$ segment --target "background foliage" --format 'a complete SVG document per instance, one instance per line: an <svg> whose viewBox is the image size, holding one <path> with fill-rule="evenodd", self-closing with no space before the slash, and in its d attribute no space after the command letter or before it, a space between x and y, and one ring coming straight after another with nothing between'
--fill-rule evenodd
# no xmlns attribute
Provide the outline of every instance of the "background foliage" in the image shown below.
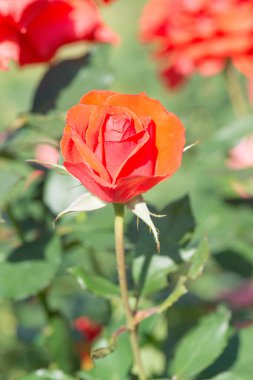
<svg viewBox="0 0 253 380"><path fill-rule="evenodd" d="M89 213L69 215L58 221L54 230L52 223L56 215L80 193L80 186L68 178L25 161L34 157L37 144L46 143L57 148L64 124L65 111L79 100L82 94L94 88L136 93L146 91L149 96L156 98L182 119L186 128L188 145L199 139L198 145L185 153L182 168L174 177L147 193L144 198L154 212L167 215L155 221L160 232L161 252L158 256L148 229L141 223L138 230L135 219L127 215L126 244L131 295L139 300L142 309L161 307L166 299L172 304L183 278L189 291L174 305L163 313L158 312L140 323L140 332L142 352L150 379L252 380L251 343L253 338L252 315L252 275L253 271L252 198L240 199L232 185L236 182L247 184L252 175L249 170L231 171L226 164L229 150L244 136L252 131L253 116L250 111L244 115L236 116L230 102L225 74L206 79L195 77L177 93L168 92L157 76L155 62L150 59L150 51L138 43L138 20L144 1L120 0L104 10L104 16L108 23L122 37L121 45L114 47L102 46L69 48L64 50L51 67L41 65L20 70L13 66L9 72L0 72L1 113L0 140L0 202L2 219L0 226L0 380L47 380L77 380L132 379L130 372L132 359L127 334L120 335L115 351L101 360L89 371L82 355L90 350L89 341L75 330L73 321L80 316L88 316L92 321L102 325L104 329L93 347L108 347L111 335L125 322L117 285L117 276L115 266L112 207ZM237 79L244 88L244 79L235 73ZM204 272L199 275L208 256Z"/></svg>

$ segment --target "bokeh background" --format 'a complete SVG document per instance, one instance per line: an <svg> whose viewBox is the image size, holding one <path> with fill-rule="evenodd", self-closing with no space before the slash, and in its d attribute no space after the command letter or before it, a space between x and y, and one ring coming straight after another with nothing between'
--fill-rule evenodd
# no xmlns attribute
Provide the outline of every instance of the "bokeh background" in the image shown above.
<svg viewBox="0 0 253 380"><path fill-rule="evenodd" d="M161 213L165 210L169 217L165 230L160 220L162 250L160 258L175 258L179 248L188 251L204 238L208 241L209 258L202 275L186 284L189 290L169 312L145 320L140 328L143 353L151 377L156 378L171 376L174 372L169 370L177 342L200 318L215 311L218 305L223 305L219 312L226 318L231 315L231 324L225 340L217 350L214 364L209 363L188 378L227 380L251 380L249 345L253 338L252 322L253 318L253 212L252 207L253 185L252 166L242 166L236 171L231 163L231 149L253 132L253 116L247 90L247 80L234 69L229 78L224 72L208 78L195 75L183 86L175 91L167 88L158 74L158 62L152 58L152 47L139 43L139 20L145 1L121 0L101 9L104 20L122 38L118 46L89 45L81 43L61 49L55 59L53 68L43 64L19 68L12 64L9 71L0 71L0 184L0 205L2 209L0 231L0 380L57 379L52 372L58 368L66 372L64 380L73 379L121 380L128 378L131 359L127 336L123 335L114 353L96 364L92 371L89 350L96 337L98 346L105 345L111 335L124 321L121 305L113 297L114 288L106 291L106 284L89 278L88 274L109 280L114 286L117 282L113 235L113 215L112 206L89 214L83 213L67 216L60 220L53 230L53 220L82 190L76 182L25 161L38 157L42 160L57 157L66 109L77 103L82 94L94 88L105 88L126 93L146 92L149 96L159 99L169 110L177 114L185 125L188 144L198 143L184 154L182 167L173 177L145 194L145 199L150 208ZM142 224L137 230L135 220L127 213L126 244L130 272L132 260L144 255L156 255L151 236ZM150 306L162 299L175 280L171 262L164 261L154 273L144 305ZM88 317L91 324L100 325L97 335L88 338L87 326L77 328L74 321L82 316ZM227 373L234 365L243 354L244 372L238 372L240 377L218 377L218 373ZM233 106L242 95L246 111L239 114ZM49 367L51 372L38 374L29 375L38 369ZM87 271L83 285L79 271L80 267ZM70 377L79 370L79 377ZM134 284L129 272L130 284Z"/></svg>

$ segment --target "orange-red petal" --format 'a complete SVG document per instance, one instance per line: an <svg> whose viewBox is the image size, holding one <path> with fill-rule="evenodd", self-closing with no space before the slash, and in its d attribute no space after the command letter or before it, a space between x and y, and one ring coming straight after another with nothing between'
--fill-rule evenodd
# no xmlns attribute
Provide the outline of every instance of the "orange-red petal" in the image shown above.
<svg viewBox="0 0 253 380"><path fill-rule="evenodd" d="M79 103L83 104L92 105L96 105L98 106L103 104L106 100L109 97L116 94L116 92L109 91L103 90L93 90L82 96Z"/></svg>
<svg viewBox="0 0 253 380"><path fill-rule="evenodd" d="M110 96L106 102L109 105L120 105L131 110L133 112L140 118L144 116L149 116L156 126L156 147L158 151L157 161L155 171L155 175L162 176L176 171L180 165L183 149L185 142L185 133L184 128L179 118L165 109L160 102L154 99L150 98L144 93L136 95L127 95L118 93L120 94Z"/></svg>

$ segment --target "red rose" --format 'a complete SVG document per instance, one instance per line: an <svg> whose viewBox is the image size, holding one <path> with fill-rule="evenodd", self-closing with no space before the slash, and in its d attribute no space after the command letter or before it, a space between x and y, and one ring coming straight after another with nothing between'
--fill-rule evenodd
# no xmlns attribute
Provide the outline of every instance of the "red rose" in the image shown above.
<svg viewBox="0 0 253 380"><path fill-rule="evenodd" d="M58 48L66 44L82 40L102 42L115 42L117 37L104 25L99 14L97 6L93 0L9 0L7 1L0 1L0 69L7 69L10 60L12 59L22 65L41 62L47 62L52 58Z"/></svg>
<svg viewBox="0 0 253 380"><path fill-rule="evenodd" d="M223 70L229 59L234 65L246 75L253 78L253 0L150 0L145 7L141 20L141 38L143 42L156 42L158 46L157 58L161 61L161 67L162 75L169 86L174 87L181 84L184 79L196 72L204 76L214 75Z"/></svg>
<svg viewBox="0 0 253 380"><path fill-rule="evenodd" d="M171 176L180 166L185 139L183 126L178 118L163 107L159 101L150 98L143 93L136 95L128 95L107 91L99 91L95 90L83 96L79 104L69 110L67 116L67 123L61 143L62 154L65 160L64 165L69 172L75 177L92 193L106 202L124 203L136 196L148 190L160 182Z"/></svg>

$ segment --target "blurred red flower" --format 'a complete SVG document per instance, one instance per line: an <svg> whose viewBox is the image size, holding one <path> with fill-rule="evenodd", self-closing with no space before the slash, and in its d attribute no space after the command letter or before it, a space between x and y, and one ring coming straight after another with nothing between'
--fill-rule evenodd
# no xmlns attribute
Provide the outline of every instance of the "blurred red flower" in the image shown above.
<svg viewBox="0 0 253 380"><path fill-rule="evenodd" d="M59 153L57 149L51 145L49 144L44 143L36 145L35 150L35 160L36 160L43 163L44 162L53 164L57 164L57 163L59 159ZM25 184L26 189L28 187L35 181L39 178L41 178L45 173L45 171L41 170L34 170L27 179L25 183ZM0 137L1 139L1 134Z"/></svg>
<svg viewBox="0 0 253 380"><path fill-rule="evenodd" d="M252 280L248 280L243 283L234 289L229 291L225 291L219 296L220 300L225 301L234 309L239 309L252 307L253 303L253 284Z"/></svg>
<svg viewBox="0 0 253 380"><path fill-rule="evenodd" d="M71 108L67 114L67 122L61 142L61 149L66 169L75 177L92 193L106 202L119 203L125 203L136 196L145 192L160 182L172 176L180 167L185 140L184 128L180 120L173 114L167 111L158 100L150 98L144 93L133 95L108 91L94 90L84 95L78 104Z"/></svg>
<svg viewBox="0 0 253 380"><path fill-rule="evenodd" d="M252 134L245 137L234 147L229 151L229 157L227 163L227 164L230 169L239 170L244 169L253 168L253 134Z"/></svg>
<svg viewBox="0 0 253 380"><path fill-rule="evenodd" d="M92 342L101 334L102 330L102 326L92 321L90 318L82 316L75 320L74 320L73 324L76 331L78 331L82 338L76 343L76 347L81 361L81 368L84 370L89 370L93 367L93 363L90 354Z"/></svg>
<svg viewBox="0 0 253 380"><path fill-rule="evenodd" d="M90 318L81 316L77 319L74 320L74 326L77 331L90 343L91 343L101 334L102 330L102 326L92 321Z"/></svg>
<svg viewBox="0 0 253 380"><path fill-rule="evenodd" d="M161 60L161 69L162 75L170 87L175 87L183 82L185 78L196 72L204 76L211 76L221 71L230 59L236 67L247 76L253 77L253 0L150 0L144 9L140 27L140 36L142 41L148 43L155 42L158 46L157 58Z"/></svg>
<svg viewBox="0 0 253 380"><path fill-rule="evenodd" d="M22 65L49 61L54 55L57 49L63 45L81 40L90 41L112 43L117 42L117 37L104 24L99 14L98 8L93 0L12 0L10 1L0 1L0 69L6 70L11 59Z"/></svg>

